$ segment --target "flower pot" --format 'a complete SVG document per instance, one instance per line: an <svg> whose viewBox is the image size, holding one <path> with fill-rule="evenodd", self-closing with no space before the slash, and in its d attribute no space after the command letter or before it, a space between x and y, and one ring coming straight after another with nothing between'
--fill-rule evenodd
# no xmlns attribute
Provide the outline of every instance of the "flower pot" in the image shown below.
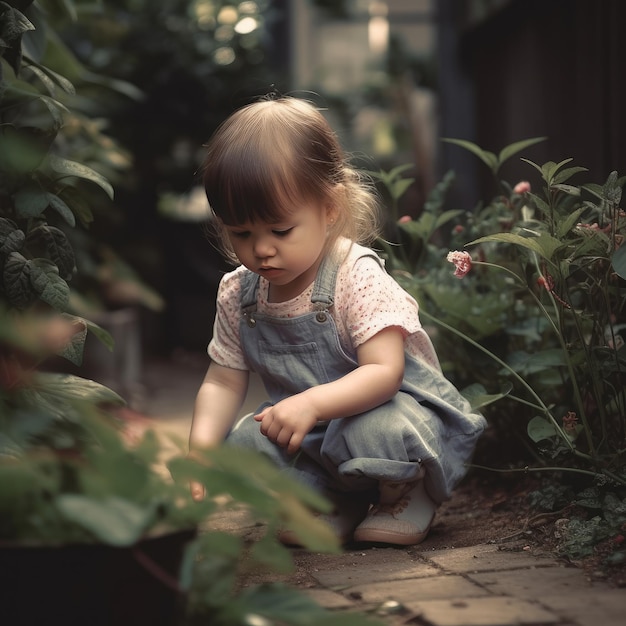
<svg viewBox="0 0 626 626"><path fill-rule="evenodd" d="M2 623L13 626L33 626L52 622L66 626L137 626L143 624L154 626L172 626L178 623L183 611L185 597L177 585L179 571L185 546L195 535L195 531L187 530L145 539L130 547L116 547L99 544L78 544L57 546L22 546L0 545L0 587L2 591Z"/></svg>

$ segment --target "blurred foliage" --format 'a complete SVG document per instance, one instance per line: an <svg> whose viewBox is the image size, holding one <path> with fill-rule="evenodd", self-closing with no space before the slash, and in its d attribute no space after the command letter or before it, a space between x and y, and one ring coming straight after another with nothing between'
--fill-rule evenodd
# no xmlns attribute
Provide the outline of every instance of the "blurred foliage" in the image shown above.
<svg viewBox="0 0 626 626"><path fill-rule="evenodd" d="M98 209L109 207L98 195L113 200L113 185L97 168L114 175L120 164L106 157L122 155L90 114L94 97L78 93L64 70L76 81L134 94L132 86L81 72L79 64L57 38L53 25L56 19L75 19L82 4L69 1L37 3L17 1L0 3L0 541L4 549L58 546L59 569L63 569L64 545L89 544L132 547L145 538L182 529L193 531L215 513L242 508L267 527L264 536L251 548L243 538L207 528L188 546L178 584L188 599L183 624L210 623L223 626L256 623L351 625L378 623L374 619L351 613L336 614L284 585L258 585L239 590L239 575L244 565L286 571L293 567L289 550L277 541L277 530L284 524L297 527L303 544L313 550L338 551L337 539L330 528L310 512L328 511L331 504L285 475L257 453L224 449L188 456L186 441L175 441L177 453L171 454L164 470L163 444L151 429L133 438L118 411L125 401L108 387L75 375L46 371L48 360L60 355L79 367L87 331L92 331L111 348L110 336L92 323L72 315L69 284L82 274L71 235L87 232ZM189 481L202 482L208 496L201 502L192 501ZM48 55L55 57L54 68L46 64ZM24 580L18 577L9 581L19 587Z"/></svg>

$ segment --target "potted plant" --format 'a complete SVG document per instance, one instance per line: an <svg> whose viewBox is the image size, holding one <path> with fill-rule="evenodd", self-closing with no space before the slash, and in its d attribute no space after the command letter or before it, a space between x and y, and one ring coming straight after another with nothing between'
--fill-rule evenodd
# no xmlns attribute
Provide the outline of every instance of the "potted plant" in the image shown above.
<svg viewBox="0 0 626 626"><path fill-rule="evenodd" d="M153 430L131 442L115 412L125 399L96 381L46 368L51 358L59 355L80 367L85 339L89 332L112 349L111 335L90 320L70 314L70 283L78 271L71 235L91 220L91 210L85 190L94 185L110 197L114 191L106 178L84 163L60 154L57 138L70 109L56 95L74 91L70 81L43 64L43 52L55 35L47 27L45 16L31 1L0 2L0 220L0 585L3 591L3 619L12 624L31 624L51 618L64 624L190 624L198 622L226 625L249 623L252 616L289 623L374 624L361 616L333 615L287 588L273 585L236 592L241 559L284 570L292 565L289 552L275 540L279 524L297 524L304 543L313 549L337 550L331 530L308 513L310 509L328 510L328 503L293 483L259 456L219 450L189 459L185 442L179 442L179 452L164 463L162 444ZM267 533L251 548L239 537L211 530L210 515L226 507L243 507L267 525ZM204 483L208 496L202 503L191 500L188 485L191 479Z"/></svg>

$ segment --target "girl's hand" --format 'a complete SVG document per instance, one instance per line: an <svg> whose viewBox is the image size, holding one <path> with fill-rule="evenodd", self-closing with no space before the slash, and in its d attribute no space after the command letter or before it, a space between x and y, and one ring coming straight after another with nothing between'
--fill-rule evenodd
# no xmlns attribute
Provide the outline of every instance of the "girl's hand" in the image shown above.
<svg viewBox="0 0 626 626"><path fill-rule="evenodd" d="M200 483L196 482L191 482L190 485L191 496L194 501L202 501L205 497L206 494L204 486Z"/></svg>
<svg viewBox="0 0 626 626"><path fill-rule="evenodd" d="M306 434L310 432L317 423L318 417L314 412L310 402L301 393L283 400L275 405L267 407L253 418L260 423L261 433L279 446L287 449L288 454L293 454L298 451Z"/></svg>

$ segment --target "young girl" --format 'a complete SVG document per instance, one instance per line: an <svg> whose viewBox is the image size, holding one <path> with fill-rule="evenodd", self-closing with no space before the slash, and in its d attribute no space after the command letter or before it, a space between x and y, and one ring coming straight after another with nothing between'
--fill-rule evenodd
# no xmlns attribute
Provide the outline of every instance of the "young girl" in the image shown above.
<svg viewBox="0 0 626 626"><path fill-rule="evenodd" d="M190 441L191 449L209 448L223 443L257 449L334 502L334 513L325 517L342 542L354 541L407 545L417 544L426 537L438 504L447 499L462 476L485 422L443 376L434 349L419 320L417 303L386 273L377 254L360 244L376 236L377 199L349 165L335 135L321 113L306 101L283 97L256 102L235 112L212 136L203 169L206 193L225 253L241 266L224 276L219 287L214 335L207 349L212 361L196 398ZM248 388L248 371L259 373L270 400L234 425ZM279 538L286 543L298 543L292 530L285 530ZM202 497L201 487L193 485L194 497Z"/></svg>

